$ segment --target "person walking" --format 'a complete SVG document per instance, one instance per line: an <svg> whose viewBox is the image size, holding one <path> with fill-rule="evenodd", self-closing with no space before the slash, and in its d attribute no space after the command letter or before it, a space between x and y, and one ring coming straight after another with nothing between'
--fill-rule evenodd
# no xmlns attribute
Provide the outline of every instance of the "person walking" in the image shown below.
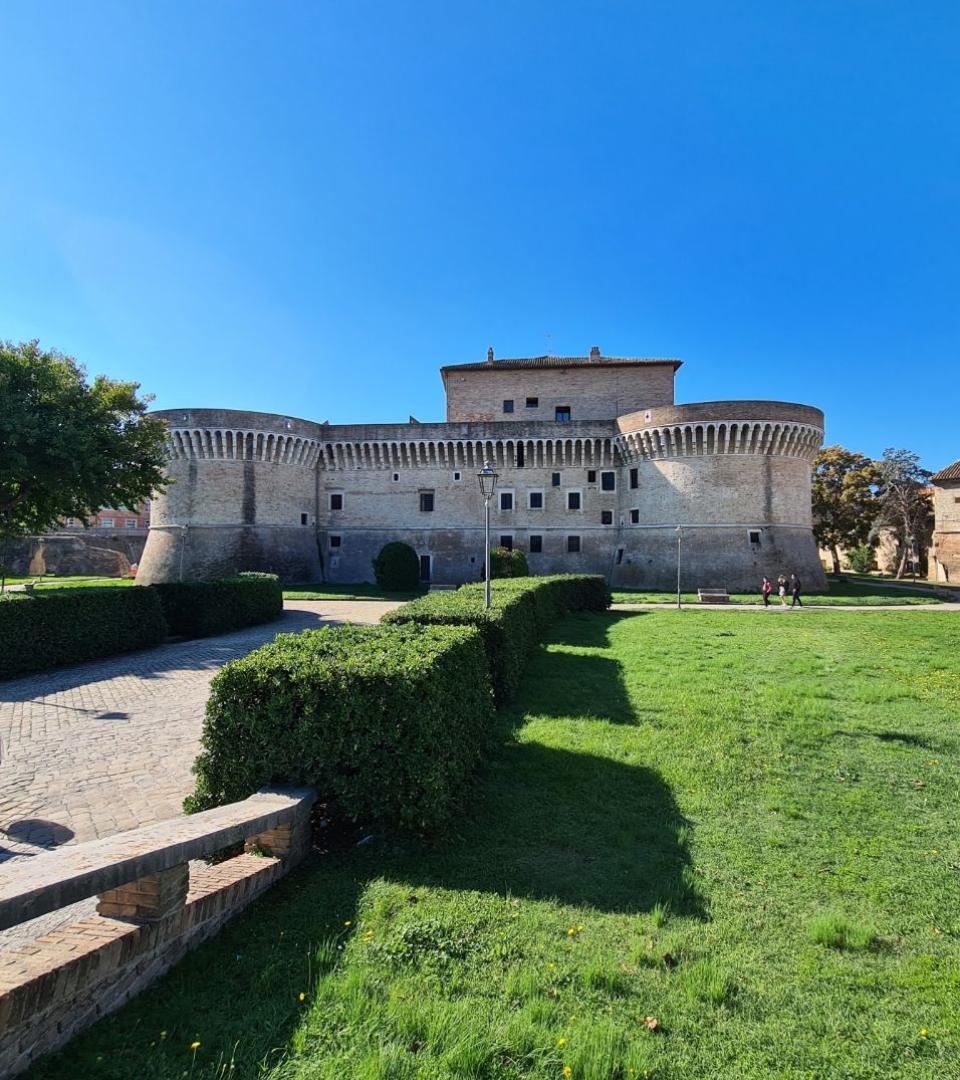
<svg viewBox="0 0 960 1080"><path fill-rule="evenodd" d="M763 579L761 591L763 603L765 607L770 607L770 602L769 598L773 588L772 583L769 578L765 577Z"/></svg>
<svg viewBox="0 0 960 1080"><path fill-rule="evenodd" d="M781 606L786 606L787 584L785 576L781 574L778 578L778 593L780 600Z"/></svg>
<svg viewBox="0 0 960 1080"><path fill-rule="evenodd" d="M800 580L796 575L792 574L790 580L792 599L791 607L798 606L803 606L800 598L801 596L801 584Z"/></svg>

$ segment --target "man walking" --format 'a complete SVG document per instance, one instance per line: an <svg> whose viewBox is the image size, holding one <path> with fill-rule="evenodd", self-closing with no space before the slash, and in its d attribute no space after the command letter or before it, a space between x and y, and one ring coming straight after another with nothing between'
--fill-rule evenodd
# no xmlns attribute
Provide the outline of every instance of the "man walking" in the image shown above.
<svg viewBox="0 0 960 1080"><path fill-rule="evenodd" d="M803 606L800 598L801 594L801 583L799 578L793 573L790 580L791 586L792 600L791 607L799 606Z"/></svg>

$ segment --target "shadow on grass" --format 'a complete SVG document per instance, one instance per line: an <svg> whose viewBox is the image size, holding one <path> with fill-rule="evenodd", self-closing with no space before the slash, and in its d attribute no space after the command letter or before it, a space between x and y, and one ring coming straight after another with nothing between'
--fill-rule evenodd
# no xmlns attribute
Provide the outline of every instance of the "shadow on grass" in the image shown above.
<svg viewBox="0 0 960 1080"><path fill-rule="evenodd" d="M553 627L546 644L556 644L582 648L608 648L610 631L622 620L643 618L652 614L647 609L633 612L610 611L600 615L594 613L574 614L565 617Z"/></svg>
<svg viewBox="0 0 960 1080"><path fill-rule="evenodd" d="M536 671L535 690L524 688L521 694L520 704L527 715L566 718L587 718L618 724L634 725L638 722L627 692L620 663L615 659L594 653L548 652L537 658L532 666ZM522 721L522 715L516 719Z"/></svg>
<svg viewBox="0 0 960 1080"><path fill-rule="evenodd" d="M934 752L942 752L939 743L926 737L906 732L885 731L879 732L868 731L856 732L837 730L833 735L856 739L871 738L886 743L919 748Z"/></svg>

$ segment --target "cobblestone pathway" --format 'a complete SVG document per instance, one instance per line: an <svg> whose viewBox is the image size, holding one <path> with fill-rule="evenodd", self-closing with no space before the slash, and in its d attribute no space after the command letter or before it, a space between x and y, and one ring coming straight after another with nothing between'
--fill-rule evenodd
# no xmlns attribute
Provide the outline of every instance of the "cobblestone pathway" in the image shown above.
<svg viewBox="0 0 960 1080"><path fill-rule="evenodd" d="M280 632L292 632L340 621L372 623L395 605L377 602L288 601L282 620L226 635L165 646L0 683L0 736L4 753L0 767L0 861L33 854L63 843L93 839L180 814L182 799L192 788L190 768L198 750L202 718L211 678L225 661L244 655Z"/></svg>

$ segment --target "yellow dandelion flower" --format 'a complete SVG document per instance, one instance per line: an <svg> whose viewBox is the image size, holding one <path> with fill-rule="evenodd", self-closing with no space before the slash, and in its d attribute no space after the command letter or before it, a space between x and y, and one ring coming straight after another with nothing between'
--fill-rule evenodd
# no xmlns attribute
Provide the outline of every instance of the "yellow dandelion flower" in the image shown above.
<svg viewBox="0 0 960 1080"><path fill-rule="evenodd" d="M928 1031L925 1027L920 1030L920 1037L923 1038L927 1038L928 1036Z"/></svg>
<svg viewBox="0 0 960 1080"><path fill-rule="evenodd" d="M349 927L353 924L351 920L347 920L343 923L345 927Z"/></svg>
<svg viewBox="0 0 960 1080"><path fill-rule="evenodd" d="M305 994L304 992L300 992L299 997L299 1001L302 1002L305 1000Z"/></svg>
<svg viewBox="0 0 960 1080"><path fill-rule="evenodd" d="M565 1037L560 1037L557 1042L557 1047L561 1047L565 1045L567 1041Z"/></svg>
<svg viewBox="0 0 960 1080"><path fill-rule="evenodd" d="M200 1048L201 1044L199 1041L194 1041L190 1047L191 1051L195 1051Z"/></svg>
<svg viewBox="0 0 960 1080"><path fill-rule="evenodd" d="M570 1078L572 1075L572 1068L569 1066L564 1066L563 1071L563 1076L566 1078Z"/></svg>

